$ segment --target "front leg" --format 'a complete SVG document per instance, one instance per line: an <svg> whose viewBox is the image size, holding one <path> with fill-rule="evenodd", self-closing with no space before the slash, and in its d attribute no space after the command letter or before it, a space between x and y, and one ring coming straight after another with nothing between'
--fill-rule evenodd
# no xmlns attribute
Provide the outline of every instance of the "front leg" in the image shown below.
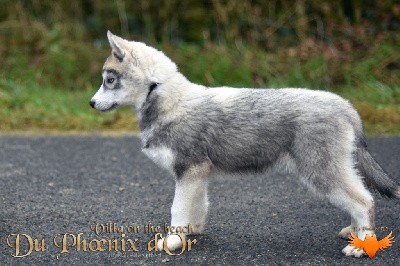
<svg viewBox="0 0 400 266"><path fill-rule="evenodd" d="M189 167L184 173L184 174L177 178L174 198L171 210L171 226L188 226L190 223L192 231L187 234L203 234L208 208L207 186L207 182L210 171L210 166L205 164ZM167 240L168 240L167 246L171 251L182 247L182 243L180 237L176 235L170 235ZM158 241L158 249L163 250L164 238Z"/></svg>

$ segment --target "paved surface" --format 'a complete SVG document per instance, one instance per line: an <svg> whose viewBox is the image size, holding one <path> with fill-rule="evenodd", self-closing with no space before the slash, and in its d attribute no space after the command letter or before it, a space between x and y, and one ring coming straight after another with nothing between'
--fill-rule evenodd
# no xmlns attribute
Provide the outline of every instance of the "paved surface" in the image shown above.
<svg viewBox="0 0 400 266"><path fill-rule="evenodd" d="M145 248L152 235L142 232L145 224L163 225L169 221L174 185L172 178L156 167L141 153L139 139L132 137L14 137L0 136L0 204L0 265L47 265L51 264L72 265L128 265L139 264L148 265L173 264L184 265L191 264L228 265L349 265L353 264L400 265L400 249L400 201L390 201L377 197L377 225L384 226L392 230L396 241L393 246L383 252L379 252L374 259L344 257L340 251L347 243L336 236L339 230L349 224L349 219L345 214L310 195L304 187L298 183L295 178L277 175L240 178L214 178L210 184L210 197L211 207L205 236L195 237L198 241L190 251L178 256L170 256L160 252L147 252ZM61 234L83 233L82 237L89 242L93 239L137 239L138 252L92 251L76 251L76 247L67 247L68 253L59 254L61 250L53 244L53 238L58 235L57 243L61 242ZM400 183L400 138L373 138L368 141L371 152L387 171ZM9 234L24 234L40 240L45 239L45 251L34 251L28 256L18 259L11 256L16 250L7 246L6 239ZM126 232L124 237L117 233L104 233L98 236L89 228L92 223L114 223L125 226L140 225L142 230L136 234ZM20 236L20 255L26 255L28 246L26 237ZM15 237L9 237L11 246L15 245ZM71 236L66 245L72 245ZM378 232L379 237L388 232Z"/></svg>

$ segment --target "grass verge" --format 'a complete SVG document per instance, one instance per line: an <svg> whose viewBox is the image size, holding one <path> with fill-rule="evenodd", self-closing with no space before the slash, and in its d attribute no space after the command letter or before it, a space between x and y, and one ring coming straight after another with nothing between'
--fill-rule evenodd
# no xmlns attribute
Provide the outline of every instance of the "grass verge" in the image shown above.
<svg viewBox="0 0 400 266"><path fill-rule="evenodd" d="M88 103L95 91L87 90L69 90L46 87L40 87L34 84L17 84L14 82L0 79L0 85L6 89L0 91L0 124L0 131L6 132L13 131L46 132L52 132L59 131L63 132L74 131L94 132L103 131L108 131L113 132L122 130L135 132L138 130L135 118L135 116L129 108L121 108L120 110L108 113L100 113L90 107Z"/></svg>
<svg viewBox="0 0 400 266"><path fill-rule="evenodd" d="M70 90L58 89L47 87L40 87L34 84L30 85L26 84L17 84L14 82L0 79L0 86L5 89L0 91L0 131L5 132L19 131L38 132L76 132L76 131L88 133L93 132L113 133L117 132L137 132L138 128L135 115L130 108L125 107L109 113L101 113L91 108L88 103L95 90ZM349 95L348 89L343 89L341 95L351 100L362 117L367 135L400 135L400 106L379 104L373 101L359 100L365 99L364 92L359 94L352 93Z"/></svg>

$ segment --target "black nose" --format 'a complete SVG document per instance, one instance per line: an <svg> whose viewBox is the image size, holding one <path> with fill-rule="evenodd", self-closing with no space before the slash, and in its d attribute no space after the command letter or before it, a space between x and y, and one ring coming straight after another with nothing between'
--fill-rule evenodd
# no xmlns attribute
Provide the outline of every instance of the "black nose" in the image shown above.
<svg viewBox="0 0 400 266"><path fill-rule="evenodd" d="M92 99L89 103L89 104L93 109L95 105L95 101L93 100Z"/></svg>

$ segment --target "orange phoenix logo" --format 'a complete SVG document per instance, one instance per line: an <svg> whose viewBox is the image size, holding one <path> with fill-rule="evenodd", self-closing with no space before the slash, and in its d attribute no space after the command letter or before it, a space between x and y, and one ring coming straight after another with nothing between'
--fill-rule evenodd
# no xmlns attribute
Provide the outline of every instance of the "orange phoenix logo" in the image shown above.
<svg viewBox="0 0 400 266"><path fill-rule="evenodd" d="M392 232L390 232L387 236L382 239L378 241L375 233L372 237L367 234L365 240L360 239L352 233L351 234L350 240L349 243L355 247L359 249L363 249L366 253L371 259L375 256L376 252L380 249L382 251L388 247L392 246L393 241L394 237L392 236Z"/></svg>

